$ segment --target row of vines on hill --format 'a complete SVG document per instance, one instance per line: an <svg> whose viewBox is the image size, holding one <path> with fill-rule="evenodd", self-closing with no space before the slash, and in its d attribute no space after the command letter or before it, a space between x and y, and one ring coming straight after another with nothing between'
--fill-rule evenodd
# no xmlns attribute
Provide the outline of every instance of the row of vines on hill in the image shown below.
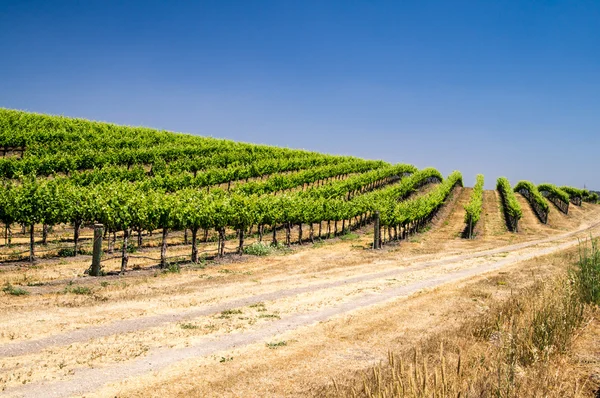
<svg viewBox="0 0 600 398"><path fill-rule="evenodd" d="M402 239L420 230L428 224L445 202L448 196L457 185L462 186L462 176L460 172L456 171L451 174L444 181L439 173L434 170L424 181L431 182L435 181L441 183L431 191L415 198L403 201L384 201L378 205L380 217L380 226L387 229L387 241ZM379 241L375 246L381 246L381 244L386 242L385 233L378 232ZM400 197L405 197L409 192L403 192ZM415 181L412 183L417 185L422 181ZM415 188L413 184L411 191Z"/></svg>
<svg viewBox="0 0 600 398"><path fill-rule="evenodd" d="M547 224L548 220L549 208L548 204L544 198L540 193L537 188L534 184L528 181L519 181L515 187L514 191L519 193L525 197L529 203L533 210L536 215L543 224Z"/></svg>
<svg viewBox="0 0 600 398"><path fill-rule="evenodd" d="M474 233L474 229L480 219L482 211L483 205L484 176L480 174L476 178L476 183L474 186L471 197L468 204L464 206L465 210L465 217L464 221L466 225L465 232L466 230L466 236L470 239L472 238Z"/></svg>
<svg viewBox="0 0 600 398"><path fill-rule="evenodd" d="M522 212L521 207L515 195L507 178L503 177L498 178L496 186L501 198L501 202L507 226L510 231L518 232L518 223L522 216Z"/></svg>
<svg viewBox="0 0 600 398"><path fill-rule="evenodd" d="M565 214L568 214L569 208L570 198L568 194L559 188L551 184L546 183L540 184L537 188L541 195L543 196L555 205L559 210Z"/></svg>
<svg viewBox="0 0 600 398"><path fill-rule="evenodd" d="M561 190L569 195L569 199L571 203L577 206L581 206L584 194L584 190L583 190L576 188L567 186L563 186L559 188L561 189Z"/></svg>
<svg viewBox="0 0 600 398"><path fill-rule="evenodd" d="M589 191L585 189L580 189L572 187L566 186L561 186L560 189L561 190L569 195L569 198L572 203L580 207L584 201L590 203L599 203L599 198L598 193Z"/></svg>

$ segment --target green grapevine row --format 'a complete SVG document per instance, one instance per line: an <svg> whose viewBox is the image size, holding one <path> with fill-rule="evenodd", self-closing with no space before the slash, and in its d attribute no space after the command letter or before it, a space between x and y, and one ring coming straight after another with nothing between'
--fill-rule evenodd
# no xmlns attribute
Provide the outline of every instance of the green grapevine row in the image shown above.
<svg viewBox="0 0 600 398"><path fill-rule="evenodd" d="M454 187L458 185L462 186L462 176L460 172L456 171L451 174L436 187L431 191L415 198L400 202L386 201L378 204L380 215L381 226L387 227L388 236L388 240L404 239L409 235L423 228L435 215L442 206ZM385 242L385 234L379 233L380 241L379 245ZM418 185L418 182L413 182L413 186ZM439 173L435 170L433 170L435 175Z"/></svg>
<svg viewBox="0 0 600 398"><path fill-rule="evenodd" d="M574 187L565 186L561 186L560 189L564 192L568 194L570 202L577 206L581 206L582 205L582 201L584 194L584 190L579 189Z"/></svg>
<svg viewBox="0 0 600 398"><path fill-rule="evenodd" d="M522 212L521 207L515 195L507 178L501 176L497 181L497 189L501 197L502 206L504 211L507 226L510 231L517 232L518 230L518 222L522 216Z"/></svg>
<svg viewBox="0 0 600 398"><path fill-rule="evenodd" d="M480 174L476 178L476 183L473 189L471 197L469 203L465 207L465 220L466 228L468 231L468 237L471 238L473 237L473 230L479 220L481 216L483 204L483 198L484 176Z"/></svg>
<svg viewBox="0 0 600 398"><path fill-rule="evenodd" d="M568 214L569 208L569 204L570 198L568 194L554 185L546 183L540 184L537 188L540 193L556 206L559 210L565 214Z"/></svg>
<svg viewBox="0 0 600 398"><path fill-rule="evenodd" d="M548 220L549 206L547 202L544 198L540 193L537 188L534 184L528 181L521 181L514 187L514 192L517 192L524 196L527 199L535 213L538 217L542 223L547 224Z"/></svg>

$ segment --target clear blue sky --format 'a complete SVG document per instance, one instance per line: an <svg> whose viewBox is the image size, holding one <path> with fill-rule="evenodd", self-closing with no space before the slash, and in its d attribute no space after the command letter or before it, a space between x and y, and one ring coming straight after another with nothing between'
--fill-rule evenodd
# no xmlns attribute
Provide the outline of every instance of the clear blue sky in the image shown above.
<svg viewBox="0 0 600 398"><path fill-rule="evenodd" d="M498 176L505 175L515 184L519 179L600 188L600 1L312 1L308 0L248 1L112 1L108 0L56 1L0 0L0 106L206 135L283 146L438 167L445 175L454 169L462 170L467 184L472 185L476 173L484 173L490 188Z"/></svg>

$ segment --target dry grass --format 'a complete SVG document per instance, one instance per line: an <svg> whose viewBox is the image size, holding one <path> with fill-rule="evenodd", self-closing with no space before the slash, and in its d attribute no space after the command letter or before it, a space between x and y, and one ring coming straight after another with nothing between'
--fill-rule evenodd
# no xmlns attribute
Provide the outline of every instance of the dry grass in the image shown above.
<svg viewBox="0 0 600 398"><path fill-rule="evenodd" d="M588 397L598 392L598 383L584 378L571 359L577 354L572 352L575 339L583 333L584 326L595 321L598 285L597 280L600 275L600 252L593 241L590 249L583 243L578 264L566 274L549 280L540 280L504 301L496 303L483 314L469 318L456 331L433 336L409 352L389 353L387 364L378 364L356 381L341 388L335 381L326 395L376 398L391 397L542 397ZM586 303L593 303L593 307L586 307Z"/></svg>
<svg viewBox="0 0 600 398"><path fill-rule="evenodd" d="M566 265L577 259L577 249L541 257L512 266L502 271L474 279L456 286L449 286L418 294L409 299L361 310L297 331L289 332L261 343L221 353L215 357L199 358L178 363L161 372L108 386L89 396L123 396L142 397L152 394L183 397L192 396L211 396L228 397L251 396L279 397L284 396L324 396L332 392L331 383L332 377L339 381L340 386L348 386L356 371L362 378L363 370L386 358L388 350L413 353L412 348L433 336L447 336L456 332L464 321L465 314L484 314L496 303L509 299L511 294L528 288L537 280L547 279L566 270ZM276 341L288 341L287 346L273 350L264 345ZM218 362L221 357L234 359L223 363ZM439 345L433 351L439 352Z"/></svg>
<svg viewBox="0 0 600 398"><path fill-rule="evenodd" d="M31 294L22 296L0 293L0 339L3 343L32 339L122 320L183 311L241 297L295 287L340 280L347 277L408 266L417 261L426 261L446 256L450 253L466 253L506 244L505 237L484 234L476 243L454 238L448 248L449 237L433 229L417 236L419 241L399 243L377 252L360 249L368 246L372 238L368 227L358 235L295 248L291 253L266 257L232 256L218 262L207 262L200 267L184 266L180 273L160 273L151 261L140 260L141 269L124 275L99 278L81 277L82 272L89 264L89 258L42 260L35 267L14 265L0 267L0 283L27 290ZM165 396L231 391L230 396L252 395L253 388L260 395L305 395L342 371L361 369L382 357L388 348L390 339L398 339L398 329L403 328L402 344L456 326L453 319L462 319L465 312L476 311L496 300L505 299L517 285L508 275L496 278L484 278L484 283L465 291L443 290L412 298L404 306L389 305L332 321L223 355L234 360L220 363L220 357L197 359L202 371L197 378L186 373L186 363L175 365L161 376L163 388L143 376L127 386L125 395L140 396L160 391ZM8 386L39 380L68 378L70 372L79 367L103 367L142 356L155 347L182 347L203 336L221 336L250 329L272 320L259 315L306 313L344 301L351 297L445 272L444 266L409 274L399 280L376 280L265 302L267 312L254 308L242 308L243 314L219 314L185 320L194 327L186 328L177 323L131 333L100 338L5 360L0 365L1 384ZM598 218L600 207L590 207L572 215L572 225ZM189 246L169 246L169 253L188 255ZM295 385L272 386L276 378L292 379ZM288 344L271 350L264 344L287 340ZM443 223L452 208L441 214L438 223ZM509 235L526 241L535 235ZM463 263L468 266L483 262L485 258ZM79 292L89 288L90 294L74 294L75 287ZM259 387L260 379L269 384L269 388ZM228 369L234 369L238 379L233 379ZM518 277L525 281L531 275L523 274ZM156 255L156 250L148 248L148 254ZM116 260L110 267L119 268Z"/></svg>

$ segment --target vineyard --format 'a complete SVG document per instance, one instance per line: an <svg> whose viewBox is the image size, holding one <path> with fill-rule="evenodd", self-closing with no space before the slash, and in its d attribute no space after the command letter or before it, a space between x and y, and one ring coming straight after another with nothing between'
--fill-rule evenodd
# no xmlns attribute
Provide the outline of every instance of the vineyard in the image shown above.
<svg viewBox="0 0 600 398"><path fill-rule="evenodd" d="M517 232L518 230L518 223L522 216L522 212L521 207L516 198L509 182L504 176L497 179L497 189L500 194L502 201L502 206L503 208L507 226L510 231Z"/></svg>
<svg viewBox="0 0 600 398"><path fill-rule="evenodd" d="M234 239L234 251L241 255L251 246L267 241L272 245L310 242L342 234L370 223L376 211L381 214L381 226L388 228L387 241L403 238L423 227L439 208L452 188L463 183L460 173L454 173L443 183L443 176L435 169L418 170L410 165L391 165L384 162L269 147L81 120L4 110L0 114L0 142L4 155L0 160L3 195L0 199L0 219L4 225L4 245L13 248L14 224L21 226L21 236L28 235L28 251L4 253L6 259L19 260L24 253L30 262L36 261L41 250L43 257L86 254L91 250L90 232L82 241L82 231L101 223L105 249L109 254L120 250L121 272L125 272L134 249L141 249L157 230L160 237L160 268L168 267L169 260L182 261L167 255L169 235L183 230L183 243L191 246L189 260L194 263L199 261L199 244L216 242L215 256L222 257L226 252L226 242ZM419 188L432 183L442 183L439 187L426 195L404 201ZM72 237L52 239L52 231L72 229ZM65 241L73 242L69 248Z"/></svg>
<svg viewBox="0 0 600 398"><path fill-rule="evenodd" d="M3 234L0 246L0 282L3 313L0 317L0 393L10 396L78 396L96 391L98 396L214 396L214 391L235 391L236 396L287 396L289 392L260 384L259 380L290 379L288 363L300 363L293 376L324 386L347 367L332 372L330 364L343 359L360 370L387 352L387 341L406 341L397 338L398 322L416 327L405 334L422 340L423 332L465 317L457 310L482 303L490 289L505 289L501 297L511 297L513 285L507 286L507 274L485 276L486 284L457 295L453 288L440 299L440 287L514 264L530 284L530 270L522 271L520 263L586 236L600 226L600 207L595 193L572 187L521 181L514 186L504 177L497 179L495 190L486 190L484 174L477 174L473 188L466 186L470 178L457 171L444 175L434 168L243 143L149 129L0 109L0 220ZM387 303L432 288L408 306ZM310 391L314 396L329 396L318 389ZM232 370L225 380L220 369ZM131 375L135 383L122 382Z"/></svg>
<svg viewBox="0 0 600 398"><path fill-rule="evenodd" d="M25 257L32 263L40 256L46 257L91 253L91 229L100 224L106 253L120 252L121 272L126 272L132 252L156 243L153 233L159 235L160 257L156 259L163 269L171 262L185 261L198 262L201 255L225 256L228 245L240 256L251 246L269 244L275 246L297 244L339 236L375 221L374 249L388 242L404 239L422 229L431 221L456 186L463 186L461 173L453 172L445 179L436 169L417 170L414 166L403 164L392 165L385 162L243 143L55 116L49 116L3 109L0 113L0 175L3 194L0 198L0 220L4 225L4 246L14 250L1 253L5 260L18 260ZM541 221L547 223L548 199L567 215L569 201L580 205L582 200L595 200L593 194L573 188L560 189L550 184L539 185L540 193L533 184L521 181L514 190L526 196ZM482 214L483 176L479 175L469 203L465 207L466 236L472 238L474 228ZM499 178L498 185L509 230L517 231L521 211L507 180ZM191 245L188 259L168 256L169 236L183 232L183 245ZM15 236L28 237L28 248L20 251L13 241ZM413 196L420 188L432 184L439 185L422 195ZM54 231L62 231L63 235L52 237ZM70 239L64 236L66 230L72 231ZM208 248L214 242L217 248Z"/></svg>

